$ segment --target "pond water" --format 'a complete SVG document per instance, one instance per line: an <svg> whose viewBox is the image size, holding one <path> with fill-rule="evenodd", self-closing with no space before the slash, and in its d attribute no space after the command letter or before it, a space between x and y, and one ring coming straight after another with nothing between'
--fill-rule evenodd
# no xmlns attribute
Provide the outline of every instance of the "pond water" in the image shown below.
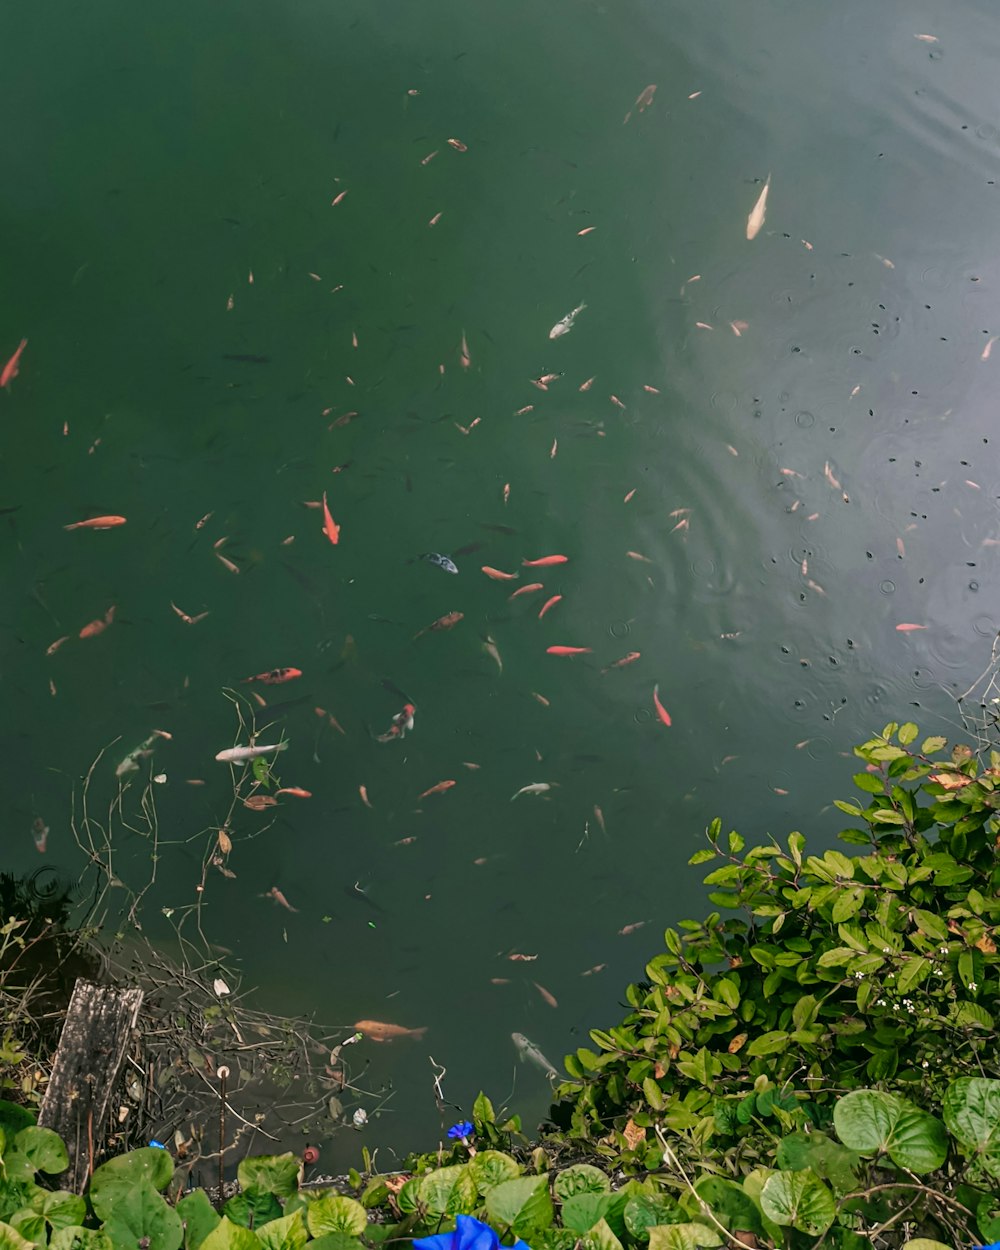
<svg viewBox="0 0 1000 1250"><path fill-rule="evenodd" d="M71 791L102 749L89 794L98 807L116 794L115 763L157 728L170 733L126 780L135 795L154 774L161 848L145 916L193 905L206 851L234 801L231 770L213 757L241 738L229 689L288 747L274 763L282 784L312 793L232 815L230 872L206 876L202 925L256 1005L345 1027L365 1018L427 1029L426 1035L352 1050L353 1072L385 1102L361 1133L340 1133L324 1160L355 1162L361 1143L390 1152L430 1146L481 1088L534 1124L548 1105L545 1075L516 1061L511 1032L526 1033L554 1062L620 1013L623 989L659 947L663 926L704 909L697 870L685 866L714 814L755 840L796 828L825 841L841 827L831 801L849 790L849 747L895 717L947 734L962 722L955 700L986 666L1000 620L997 444L1000 108L994 87L1000 28L988 3L918 4L555 0L494 5L238 0L151 6L58 1L4 15L1 363L29 340L1 398L5 868L23 873L45 863L74 878L83 864L70 828ZM149 869L149 842L125 833L119 847L134 886ZM413 732L379 743L406 701L416 705ZM242 681L285 666L302 672L280 686ZM106 514L128 519L108 530L65 526ZM433 1076L443 1066L448 1119L435 1108ZM44 857L34 847L34 819L50 827ZM323 532L324 491L340 541ZM451 556L457 576L419 556ZM747 227L766 185L766 217Z"/></svg>

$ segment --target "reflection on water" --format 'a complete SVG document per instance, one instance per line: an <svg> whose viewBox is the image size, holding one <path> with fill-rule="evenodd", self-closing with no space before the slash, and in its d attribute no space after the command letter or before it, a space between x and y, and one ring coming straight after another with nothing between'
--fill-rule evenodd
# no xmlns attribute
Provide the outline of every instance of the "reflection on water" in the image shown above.
<svg viewBox="0 0 1000 1250"><path fill-rule="evenodd" d="M107 804L118 759L158 727L172 734L152 756L164 850L147 909L190 904L206 848L233 800L230 776L212 757L236 738L229 688L247 694L267 735L285 735L281 783L312 793L233 817L232 878L210 877L203 904L206 932L268 1008L425 1028L427 1038L365 1044L362 1079L389 1099L361 1140L403 1149L437 1132L433 1078L463 1111L481 1084L532 1119L546 1107L545 1076L515 1062L515 1030L555 1059L611 1015L671 921L700 907L686 860L716 812L754 838L795 827L828 840L849 746L895 715L956 725L953 701L985 666L1000 617L992 579L1000 536L994 455L996 124L986 92L999 36L986 5L959 3L946 13L746 6L509 5L488 15L447 2L373 13L315 4L184 6L156 16L105 0L83 20L67 5L57 26L24 8L7 34L21 55L0 90L22 124L10 137L2 206L7 262L0 358L30 340L5 395L3 670L10 868L33 866L32 819L51 826L47 856L66 873L80 867L67 826L71 783L111 741L93 786ZM412 734L378 743L405 701L417 706ZM135 836L121 850L129 871L145 871L149 847ZM766 220L751 242L746 221L770 175ZM108 532L62 527L104 513L129 518ZM303 670L283 686L239 683L282 666ZM324 491L341 536L334 547L321 529ZM550 338L550 327L584 302L570 332ZM459 575L417 557L449 554ZM673 724L654 715L655 684Z"/></svg>

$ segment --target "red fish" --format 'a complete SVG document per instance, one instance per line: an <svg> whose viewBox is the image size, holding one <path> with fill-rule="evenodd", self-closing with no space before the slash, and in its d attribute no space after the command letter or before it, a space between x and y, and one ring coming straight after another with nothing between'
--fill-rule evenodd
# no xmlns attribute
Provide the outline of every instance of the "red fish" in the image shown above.
<svg viewBox="0 0 1000 1250"><path fill-rule="evenodd" d="M532 593L536 591L544 588L544 584L540 583L533 583L522 586L511 594L507 599L512 600L517 597L528 593Z"/></svg>
<svg viewBox="0 0 1000 1250"><path fill-rule="evenodd" d="M284 787L276 790L275 795L288 794L300 798L308 798L312 797L312 792L300 787Z"/></svg>
<svg viewBox="0 0 1000 1250"><path fill-rule="evenodd" d="M909 632L927 629L926 625L910 623L902 623L896 625L896 632Z"/></svg>
<svg viewBox="0 0 1000 1250"><path fill-rule="evenodd" d="M538 619L542 619L547 612L560 601L564 597L561 595L556 595L548 599L541 609L538 615Z"/></svg>
<svg viewBox="0 0 1000 1250"><path fill-rule="evenodd" d="M547 647L547 653L552 655L561 656L573 656L592 652L591 648L557 645Z"/></svg>
<svg viewBox="0 0 1000 1250"><path fill-rule="evenodd" d="M568 562L569 557L559 554L554 554L531 560L523 560L522 565L528 567L534 567L547 566L564 563Z"/></svg>
<svg viewBox="0 0 1000 1250"><path fill-rule="evenodd" d="M333 545L339 544L340 528L334 520L328 507L326 491L324 491L322 499L322 505L324 517L323 531Z"/></svg>
<svg viewBox="0 0 1000 1250"><path fill-rule="evenodd" d="M482 566L482 572L494 580L513 580L519 577L519 573L509 573L487 566Z"/></svg>
<svg viewBox="0 0 1000 1250"><path fill-rule="evenodd" d="M113 515L92 518L66 525L62 528L68 531L83 528L102 530L122 525L128 522L125 517Z"/></svg>
<svg viewBox="0 0 1000 1250"><path fill-rule="evenodd" d="M20 344L12 356L7 362L0 374L0 388L8 387L12 379L18 375L20 358L27 344L28 340L26 338L21 340Z"/></svg>
<svg viewBox="0 0 1000 1250"><path fill-rule="evenodd" d="M418 797L418 801L435 794L443 792L453 787L458 783L454 780L445 780L435 784Z"/></svg>
<svg viewBox="0 0 1000 1250"><path fill-rule="evenodd" d="M601 672L606 673L612 669L622 668L632 663L640 658L641 653L637 651L632 651L615 661Z"/></svg>
<svg viewBox="0 0 1000 1250"><path fill-rule="evenodd" d="M672 722L670 715L662 704L658 696L658 685L654 685L653 696L654 706L659 720L666 726L671 726Z"/></svg>
<svg viewBox="0 0 1000 1250"><path fill-rule="evenodd" d="M116 608L113 604L107 611L103 619L97 619L86 624L80 631L78 636L82 639L90 638L103 632L113 622Z"/></svg>
<svg viewBox="0 0 1000 1250"><path fill-rule="evenodd" d="M276 668L268 672L262 673L243 679L244 684L257 681L266 684L281 684L302 676L302 670L292 667Z"/></svg>

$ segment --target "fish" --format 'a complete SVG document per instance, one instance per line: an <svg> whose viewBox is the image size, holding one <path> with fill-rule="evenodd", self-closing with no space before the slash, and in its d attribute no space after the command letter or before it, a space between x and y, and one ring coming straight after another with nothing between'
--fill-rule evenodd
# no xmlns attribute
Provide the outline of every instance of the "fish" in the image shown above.
<svg viewBox="0 0 1000 1250"><path fill-rule="evenodd" d="M910 632L928 629L926 625L911 623L900 623L895 626L896 632Z"/></svg>
<svg viewBox="0 0 1000 1250"><path fill-rule="evenodd" d="M519 578L519 573L509 573L487 566L482 566L481 571L493 580L513 580Z"/></svg>
<svg viewBox="0 0 1000 1250"><path fill-rule="evenodd" d="M642 651L629 651L628 655L622 655L620 660L614 660L605 669L601 669L601 672L609 672L613 669L624 669L626 664L635 664L635 661L641 657Z"/></svg>
<svg viewBox="0 0 1000 1250"><path fill-rule="evenodd" d="M299 798L308 798L312 797L312 792L300 787L283 787L275 790L275 795L287 794Z"/></svg>
<svg viewBox="0 0 1000 1250"><path fill-rule="evenodd" d="M17 376L19 372L19 368L20 358L27 345L28 340L23 338L15 352L7 362L0 374L0 388L4 388L8 387L13 378Z"/></svg>
<svg viewBox="0 0 1000 1250"><path fill-rule="evenodd" d="M333 545L339 544L340 528L334 521L327 504L327 495L324 490L322 498L322 505L324 517L323 531Z"/></svg>
<svg viewBox="0 0 1000 1250"><path fill-rule="evenodd" d="M418 801L435 794L442 793L453 787L458 783L454 780L445 780L435 784L418 796Z"/></svg>
<svg viewBox="0 0 1000 1250"><path fill-rule="evenodd" d="M652 103L656 88L656 84L652 84L643 89L632 108L641 113ZM629 110L624 119L623 124L627 124L632 115L632 110Z"/></svg>
<svg viewBox="0 0 1000 1250"><path fill-rule="evenodd" d="M558 1007L558 1002L554 995L543 986L536 982L532 982L545 1002L551 1007L557 1009Z"/></svg>
<svg viewBox="0 0 1000 1250"><path fill-rule="evenodd" d="M191 625L196 624L207 617L211 613L207 610L194 616L187 614L171 601L171 607L184 623Z"/></svg>
<svg viewBox="0 0 1000 1250"><path fill-rule="evenodd" d="M753 240L764 225L771 175L769 174L763 188L747 220L746 234L747 240Z"/></svg>
<svg viewBox="0 0 1000 1250"><path fill-rule="evenodd" d="M471 365L471 358L464 330L461 337L460 354L460 364L463 369L468 369Z"/></svg>
<svg viewBox="0 0 1000 1250"><path fill-rule="evenodd" d="M549 338L553 340L570 332L573 327L576 316L588 306L584 303L582 303L556 323L549 332Z"/></svg>
<svg viewBox="0 0 1000 1250"><path fill-rule="evenodd" d="M503 663L496 643L489 635L484 639L483 646L483 650L493 658L498 665L499 675L503 673Z"/></svg>
<svg viewBox="0 0 1000 1250"><path fill-rule="evenodd" d="M297 913L299 909L292 906L280 889L275 886L263 896L270 898L284 908L290 912Z"/></svg>
<svg viewBox="0 0 1000 1250"><path fill-rule="evenodd" d="M98 618L85 625L80 631L78 636L82 639L93 637L103 632L113 622L116 610L115 605L111 605L106 612L103 619Z"/></svg>
<svg viewBox="0 0 1000 1250"><path fill-rule="evenodd" d="M419 558L425 560L451 574L458 574L459 570L453 561L449 556L434 552L421 554Z"/></svg>
<svg viewBox="0 0 1000 1250"><path fill-rule="evenodd" d="M127 519L121 516L110 515L96 517L62 526L68 531L84 528L99 530L107 529L122 525L127 523Z"/></svg>
<svg viewBox="0 0 1000 1250"><path fill-rule="evenodd" d="M522 560L522 566L529 567L542 567L560 564L568 562L569 557L559 554L553 554L530 560Z"/></svg>
<svg viewBox="0 0 1000 1250"><path fill-rule="evenodd" d="M139 769L139 760L152 754L152 748L158 739L164 736L160 731L154 731L150 735L134 748L120 761L115 770L115 776L119 777Z"/></svg>
<svg viewBox="0 0 1000 1250"><path fill-rule="evenodd" d="M647 922L642 920L624 925L618 932L618 936L629 936L643 928Z"/></svg>
<svg viewBox="0 0 1000 1250"><path fill-rule="evenodd" d="M32 823L32 833L34 845L37 852L43 854L46 852L48 835L50 830L41 817L35 817Z"/></svg>
<svg viewBox="0 0 1000 1250"><path fill-rule="evenodd" d="M671 726L672 722L671 717L661 702L658 696L658 683L653 688L653 698L655 710L660 721L666 726Z"/></svg>
<svg viewBox="0 0 1000 1250"><path fill-rule="evenodd" d="M352 1026L356 1031L362 1033L372 1041L382 1043L405 1037L420 1039L427 1033L427 1027L409 1028L392 1023L364 1019L357 1022Z"/></svg>
<svg viewBox="0 0 1000 1250"><path fill-rule="evenodd" d="M278 805L278 801L275 797L265 794L252 794L243 799L243 805L250 810L260 811L266 808Z"/></svg>
<svg viewBox="0 0 1000 1250"><path fill-rule="evenodd" d="M557 594L548 599L542 607L538 615L538 619L542 619L549 610L562 600L563 596Z"/></svg>
<svg viewBox="0 0 1000 1250"><path fill-rule="evenodd" d="M366 786L364 785L359 785L359 794L365 806L372 810L373 810L373 806L370 802Z"/></svg>
<svg viewBox="0 0 1000 1250"><path fill-rule="evenodd" d="M546 648L547 654L558 656L573 656L592 653L592 648L558 645L554 645Z"/></svg>
<svg viewBox="0 0 1000 1250"><path fill-rule="evenodd" d="M392 725L386 733L377 737L378 742L383 743L405 737L406 732L411 732L414 727L414 717L416 709L414 704L407 702L401 711L392 717Z"/></svg>
<svg viewBox="0 0 1000 1250"><path fill-rule="evenodd" d="M276 744L268 745L236 746L223 750L216 754L215 759L220 762L244 762L287 749L289 743L287 739Z"/></svg>
<svg viewBox="0 0 1000 1250"><path fill-rule="evenodd" d="M457 611L451 611L440 617L426 627L425 627L414 636L414 640L418 639L429 631L439 631L451 629L455 625L464 619L464 614Z"/></svg>
<svg viewBox="0 0 1000 1250"><path fill-rule="evenodd" d="M508 596L508 600L512 600L522 595L535 592L544 588L544 583L532 583L523 586L514 591L512 594Z"/></svg>
<svg viewBox="0 0 1000 1250"><path fill-rule="evenodd" d="M56 652L64 643L70 639L69 635L61 636L51 644L50 644L46 651L46 655L50 656Z"/></svg>
<svg viewBox="0 0 1000 1250"><path fill-rule="evenodd" d="M540 795L549 791L552 787L552 783L541 783L531 783L521 788L512 796L510 801L512 802L518 797L523 794Z"/></svg>
<svg viewBox="0 0 1000 1250"><path fill-rule="evenodd" d="M279 684L298 678L302 676L302 670L292 667L278 668L243 679L243 684L254 682L259 682L270 685Z"/></svg>
<svg viewBox="0 0 1000 1250"><path fill-rule="evenodd" d="M529 1062L536 1066L551 1080L559 1080L559 1073L536 1045L520 1032L512 1032L511 1038L522 1062Z"/></svg>

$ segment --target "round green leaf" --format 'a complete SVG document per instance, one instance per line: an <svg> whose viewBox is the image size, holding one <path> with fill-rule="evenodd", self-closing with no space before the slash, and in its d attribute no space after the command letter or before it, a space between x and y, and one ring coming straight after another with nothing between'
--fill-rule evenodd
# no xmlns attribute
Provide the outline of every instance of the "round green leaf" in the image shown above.
<svg viewBox="0 0 1000 1250"><path fill-rule="evenodd" d="M26 1239L21 1234L15 1227L5 1222L0 1222L0 1250L35 1250L34 1243Z"/></svg>
<svg viewBox="0 0 1000 1250"><path fill-rule="evenodd" d="M110 1218L106 1219L102 1227L116 1247L134 1246L142 1242L150 1250L179 1250L183 1239L183 1228L180 1216L165 1201L148 1180L141 1180L116 1198Z"/></svg>
<svg viewBox="0 0 1000 1250"><path fill-rule="evenodd" d="M856 1090L845 1095L838 1100L834 1108L834 1122L837 1133L844 1145L865 1154L884 1152L887 1148L895 1122L899 1114L899 1100L893 1095L873 1090Z"/></svg>
<svg viewBox="0 0 1000 1250"><path fill-rule="evenodd" d="M300 1210L273 1220L261 1228L255 1231L260 1242L266 1250L300 1250L309 1239L303 1212Z"/></svg>
<svg viewBox="0 0 1000 1250"><path fill-rule="evenodd" d="M778 1225L789 1226L813 1236L819 1236L832 1224L836 1213L836 1206L832 1193L809 1169L797 1172L780 1171L768 1178L761 1191L760 1204L764 1215Z"/></svg>
<svg viewBox="0 0 1000 1250"><path fill-rule="evenodd" d="M613 1199L611 1193L600 1193L587 1192L572 1195L563 1202L560 1214L563 1226L579 1233L587 1232L606 1216Z"/></svg>
<svg viewBox="0 0 1000 1250"><path fill-rule="evenodd" d="M223 1212L232 1222L255 1230L282 1215L282 1207L278 1199L271 1193L251 1187L235 1194L224 1204Z"/></svg>
<svg viewBox="0 0 1000 1250"><path fill-rule="evenodd" d="M238 1167L238 1179L242 1188L246 1190L251 1188L281 1197L288 1197L297 1190L299 1161L290 1151L281 1155L249 1157L242 1160Z"/></svg>
<svg viewBox="0 0 1000 1250"><path fill-rule="evenodd" d="M924 1238L908 1240L903 1246L901 1250L950 1250L949 1247L935 1240Z"/></svg>
<svg viewBox="0 0 1000 1250"><path fill-rule="evenodd" d="M81 1225L86 1215L87 1209L85 1199L68 1191L42 1191L32 1199L32 1207L43 1216L47 1224L54 1230L66 1227Z"/></svg>
<svg viewBox="0 0 1000 1250"><path fill-rule="evenodd" d="M478 1204L479 1194L475 1180L467 1164L443 1167L421 1177L419 1193L420 1200L432 1215L442 1215L470 1214Z"/></svg>
<svg viewBox="0 0 1000 1250"><path fill-rule="evenodd" d="M49 1250L114 1250L112 1243L107 1234L101 1231L88 1229L81 1226L68 1226L54 1232L49 1243Z"/></svg>
<svg viewBox="0 0 1000 1250"><path fill-rule="evenodd" d="M945 1093L942 1107L945 1124L951 1133L966 1150L978 1154L994 1154L1000 1152L1000 1080L965 1077L953 1081Z"/></svg>
<svg viewBox="0 0 1000 1250"><path fill-rule="evenodd" d="M519 1237L535 1229L548 1227L552 1223L553 1209L546 1176L516 1178L502 1183L489 1191L485 1198L486 1211L491 1220L496 1223L506 1225Z"/></svg>
<svg viewBox="0 0 1000 1250"><path fill-rule="evenodd" d="M20 1130L14 1138L14 1146L30 1160L36 1171L52 1174L57 1174L65 1170L68 1165L68 1156L66 1148L62 1140L54 1131L32 1125Z"/></svg>
<svg viewBox="0 0 1000 1250"><path fill-rule="evenodd" d="M199 1250L260 1250L261 1243L253 1231L233 1223L224 1216L221 1221L205 1238Z"/></svg>
<svg viewBox="0 0 1000 1250"><path fill-rule="evenodd" d="M588 1164L577 1164L563 1170L556 1175L553 1187L556 1196L561 1202L574 1195L586 1192L599 1193L610 1191L611 1185L609 1178L598 1168Z"/></svg>
<svg viewBox="0 0 1000 1250"><path fill-rule="evenodd" d="M630 1199L624 1208L624 1219L626 1228L631 1236L637 1240L644 1241L649 1239L649 1229L654 1226L685 1222L686 1216L674 1199L664 1194L636 1195Z"/></svg>
<svg viewBox="0 0 1000 1250"><path fill-rule="evenodd" d="M185 1227L185 1250L199 1250L202 1243L207 1236L220 1222L220 1217L211 1204L204 1190L197 1189L186 1195L177 1202L176 1209L181 1217Z"/></svg>
<svg viewBox="0 0 1000 1250"><path fill-rule="evenodd" d="M520 1173L520 1167L510 1155L494 1150L478 1151L470 1160L467 1166L480 1194L484 1194L490 1189L504 1181L516 1178Z"/></svg>
<svg viewBox="0 0 1000 1250"><path fill-rule="evenodd" d="M144 1182L149 1183L156 1190L162 1190L169 1182L173 1174L173 1161L168 1152L164 1149L145 1147L110 1159L94 1171L88 1190L88 1196L98 1217L106 1221L113 1213L118 1202L136 1186Z"/></svg>
<svg viewBox="0 0 1000 1250"><path fill-rule="evenodd" d="M44 1244L46 1238L44 1217L34 1210L25 1208L14 1213L10 1218L10 1223L20 1234L31 1242L37 1244Z"/></svg>
<svg viewBox="0 0 1000 1250"><path fill-rule="evenodd" d="M603 1217L581 1236L581 1244L582 1250L623 1250L621 1242ZM599 1195L576 1195L573 1200L601 1198Z"/></svg>
<svg viewBox="0 0 1000 1250"><path fill-rule="evenodd" d="M888 1149L889 1156L897 1165L919 1174L931 1172L943 1165L948 1152L948 1142L944 1124L935 1117L917 1107L905 1105L894 1127Z"/></svg>
<svg viewBox="0 0 1000 1250"><path fill-rule="evenodd" d="M655 1226L650 1229L650 1250L699 1250L699 1247L716 1247L722 1245L722 1240L716 1232L703 1224L690 1222L665 1226Z"/></svg>
<svg viewBox="0 0 1000 1250"><path fill-rule="evenodd" d="M745 1231L759 1235L763 1233L759 1212L755 1204L739 1184L722 1177L705 1176L695 1186L698 1196L709 1208L715 1217L731 1231Z"/></svg>
<svg viewBox="0 0 1000 1250"><path fill-rule="evenodd" d="M332 1193L326 1193L308 1205L307 1221L310 1232L315 1239L325 1233L342 1233L357 1237L367 1229L367 1215L360 1203L353 1199Z"/></svg>

